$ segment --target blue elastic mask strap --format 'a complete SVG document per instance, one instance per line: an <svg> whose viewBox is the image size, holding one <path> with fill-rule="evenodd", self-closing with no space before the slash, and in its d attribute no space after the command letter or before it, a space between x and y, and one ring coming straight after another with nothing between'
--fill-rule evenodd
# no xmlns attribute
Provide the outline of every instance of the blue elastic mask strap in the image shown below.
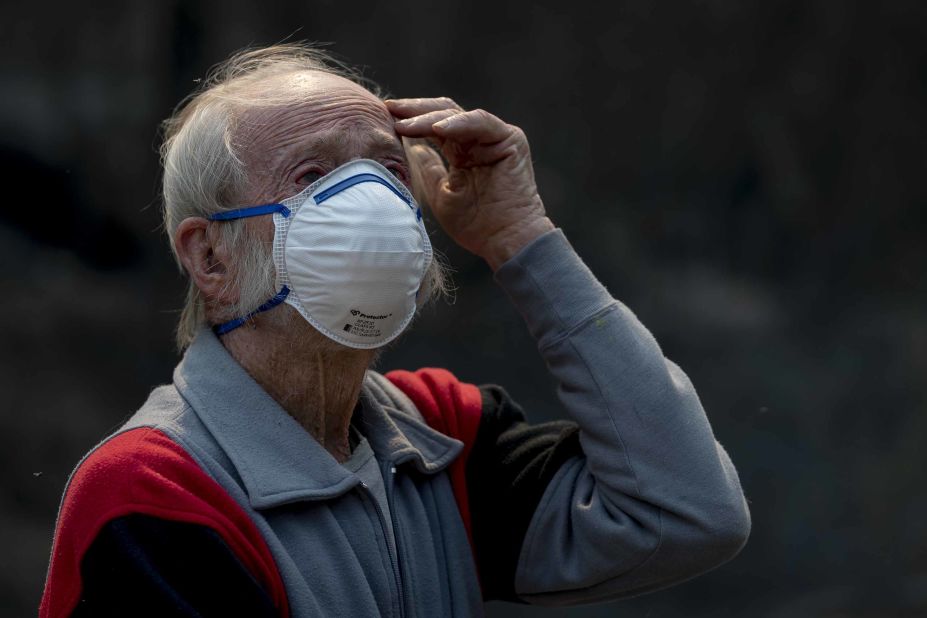
<svg viewBox="0 0 927 618"><path fill-rule="evenodd" d="M214 333L218 336L223 335L239 327L256 314L270 310L283 302L288 296L290 292L288 286L283 286L281 290L272 298L260 306L255 310L246 315L224 323L213 326Z"/></svg>
<svg viewBox="0 0 927 618"><path fill-rule="evenodd" d="M207 218L211 221L226 221L264 215L279 212L284 217L289 217L291 210L282 204L276 203L272 203L216 213Z"/></svg>

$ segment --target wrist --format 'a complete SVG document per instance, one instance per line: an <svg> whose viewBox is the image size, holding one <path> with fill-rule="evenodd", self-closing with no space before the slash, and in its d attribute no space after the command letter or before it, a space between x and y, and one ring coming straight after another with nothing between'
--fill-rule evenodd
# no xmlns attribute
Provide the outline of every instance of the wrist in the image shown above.
<svg viewBox="0 0 927 618"><path fill-rule="evenodd" d="M484 245L481 256L495 273L502 265L533 241L548 232L556 229L552 221L547 216L543 216L519 226L515 229L497 234Z"/></svg>

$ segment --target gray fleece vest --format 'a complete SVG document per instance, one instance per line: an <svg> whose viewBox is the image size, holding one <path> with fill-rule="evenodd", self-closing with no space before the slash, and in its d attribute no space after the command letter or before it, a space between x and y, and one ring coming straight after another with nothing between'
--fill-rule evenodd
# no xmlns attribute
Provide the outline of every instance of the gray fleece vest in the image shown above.
<svg viewBox="0 0 927 618"><path fill-rule="evenodd" d="M209 475L216 480L254 521L272 553L285 586L292 616L471 616L483 614L480 589L468 538L445 469L461 451L463 444L428 427L412 402L380 373L368 371L354 420L367 438L381 468L391 513L386 515L356 475L338 463L241 369L209 330L201 331L174 372L174 384L156 388L146 403L121 430L155 427L180 444ZM392 518L396 546L389 541L387 516Z"/></svg>

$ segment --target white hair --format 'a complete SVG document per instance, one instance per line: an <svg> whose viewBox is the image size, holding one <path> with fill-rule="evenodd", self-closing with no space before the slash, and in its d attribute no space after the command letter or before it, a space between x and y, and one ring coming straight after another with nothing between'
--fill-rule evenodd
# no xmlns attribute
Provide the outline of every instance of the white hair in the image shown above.
<svg viewBox="0 0 927 618"><path fill-rule="evenodd" d="M301 43L278 45L239 52L213 69L197 90L185 99L164 123L164 141L161 147L163 174L163 220L176 259L182 270L175 242L175 234L180 222L189 217L208 217L214 213L239 207L236 198L242 194L248 181L246 169L235 148L235 136L242 113L255 107L284 105L299 100L300 93L295 90L254 88L257 83L272 77L308 71L320 71L349 79L380 96L377 86L361 77L359 73L315 47ZM220 223L220 239L237 258L237 262L231 266L239 293L238 301L230 306L218 307L218 313L229 318L247 315L275 294L275 273L271 248L257 239L243 219ZM182 350L188 346L198 329L207 324L206 300L192 279L188 283L187 297L176 330L177 346ZM447 291L446 266L436 257L424 278L420 305ZM414 182L413 192L421 203L423 195Z"/></svg>

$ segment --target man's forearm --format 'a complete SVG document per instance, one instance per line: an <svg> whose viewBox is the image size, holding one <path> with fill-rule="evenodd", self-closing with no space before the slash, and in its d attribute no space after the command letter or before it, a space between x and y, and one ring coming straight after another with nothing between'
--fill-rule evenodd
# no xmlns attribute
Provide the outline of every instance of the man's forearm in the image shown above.
<svg viewBox="0 0 927 618"><path fill-rule="evenodd" d="M691 577L735 555L749 534L749 515L734 467L714 437L691 383L676 365L664 358L654 338L626 307L612 298L574 252L559 229L540 236L497 270L496 278L523 315L558 385L558 394L570 415L580 426L584 456L566 464L552 482L538 508L524 542L515 586L527 601L556 603L597 600L632 594Z"/></svg>

